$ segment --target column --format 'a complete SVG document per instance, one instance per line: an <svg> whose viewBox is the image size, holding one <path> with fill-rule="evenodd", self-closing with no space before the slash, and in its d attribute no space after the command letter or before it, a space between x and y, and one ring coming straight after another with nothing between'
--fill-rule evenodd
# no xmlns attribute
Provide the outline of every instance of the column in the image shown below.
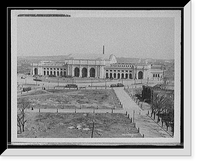
<svg viewBox="0 0 200 165"><path fill-rule="evenodd" d="M100 76L99 74L100 78L103 78L107 76L105 75L106 73L104 70L103 66L98 66L100 67L99 71L100 69Z"/></svg>
<svg viewBox="0 0 200 165"><path fill-rule="evenodd" d="M70 65L67 65L67 74L69 77L70 73Z"/></svg>
<svg viewBox="0 0 200 165"><path fill-rule="evenodd" d="M73 78L74 76L74 67L75 66L71 65L71 74Z"/></svg>
<svg viewBox="0 0 200 165"><path fill-rule="evenodd" d="M95 78L98 78L99 76L98 70L98 66L95 66Z"/></svg>
<svg viewBox="0 0 200 165"><path fill-rule="evenodd" d="M88 65L87 68L87 77L90 77L90 73L89 69L90 69Z"/></svg>
<svg viewBox="0 0 200 165"><path fill-rule="evenodd" d="M57 67L55 71L55 76L57 76Z"/></svg>
<svg viewBox="0 0 200 165"><path fill-rule="evenodd" d="M82 67L80 65L79 70L79 77L82 77Z"/></svg>

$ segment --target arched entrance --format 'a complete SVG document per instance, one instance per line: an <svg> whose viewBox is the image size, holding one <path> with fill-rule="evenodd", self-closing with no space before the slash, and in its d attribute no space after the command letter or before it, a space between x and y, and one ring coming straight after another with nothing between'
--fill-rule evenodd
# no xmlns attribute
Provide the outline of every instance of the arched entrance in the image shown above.
<svg viewBox="0 0 200 165"><path fill-rule="evenodd" d="M121 79L124 79L124 74L122 72L121 77Z"/></svg>
<svg viewBox="0 0 200 165"><path fill-rule="evenodd" d="M36 67L34 70L34 75L38 75L38 69Z"/></svg>
<svg viewBox="0 0 200 165"><path fill-rule="evenodd" d="M114 72L113 77L116 78L116 73L115 74Z"/></svg>
<svg viewBox="0 0 200 165"><path fill-rule="evenodd" d="M132 74L129 74L129 78L132 79Z"/></svg>
<svg viewBox="0 0 200 165"><path fill-rule="evenodd" d="M80 73L80 69L76 67L74 70L74 75L75 77L79 77Z"/></svg>
<svg viewBox="0 0 200 165"><path fill-rule="evenodd" d="M143 73L144 72L140 71L138 73L138 79L143 79Z"/></svg>
<svg viewBox="0 0 200 165"><path fill-rule="evenodd" d="M112 76L112 73L110 73L110 78L114 78Z"/></svg>
<svg viewBox="0 0 200 165"><path fill-rule="evenodd" d="M108 73L106 73L106 78L108 78Z"/></svg>
<svg viewBox="0 0 200 165"><path fill-rule="evenodd" d="M118 73L118 79L120 79L120 73Z"/></svg>
<svg viewBox="0 0 200 165"><path fill-rule="evenodd" d="M88 69L84 68L82 70L82 77L87 77L87 70Z"/></svg>
<svg viewBox="0 0 200 165"><path fill-rule="evenodd" d="M126 73L126 77L124 78L128 79L128 73Z"/></svg>
<svg viewBox="0 0 200 165"><path fill-rule="evenodd" d="M96 69L92 68L90 70L90 77L95 77L95 70Z"/></svg>

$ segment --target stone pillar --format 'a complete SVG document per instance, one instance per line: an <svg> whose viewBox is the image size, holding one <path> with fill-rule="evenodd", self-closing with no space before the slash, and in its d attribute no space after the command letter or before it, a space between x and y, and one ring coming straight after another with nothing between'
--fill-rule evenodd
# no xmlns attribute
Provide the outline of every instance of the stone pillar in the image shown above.
<svg viewBox="0 0 200 165"><path fill-rule="evenodd" d="M99 73L100 71L99 75L100 73L99 77L101 78L105 78L107 76L105 74L107 73L104 71L104 67L103 66L99 66Z"/></svg>
<svg viewBox="0 0 200 165"><path fill-rule="evenodd" d="M82 77L82 67L80 65L79 70L79 77Z"/></svg>
<svg viewBox="0 0 200 165"><path fill-rule="evenodd" d="M108 78L110 78L110 70L108 70L107 74L108 72Z"/></svg>
<svg viewBox="0 0 200 165"><path fill-rule="evenodd" d="M71 74L73 78L74 76L74 67L75 66L71 65Z"/></svg>
<svg viewBox="0 0 200 165"><path fill-rule="evenodd" d="M95 66L95 78L98 78L99 76L98 70L98 66Z"/></svg>
<svg viewBox="0 0 200 165"><path fill-rule="evenodd" d="M57 76L57 67L55 71L55 76Z"/></svg>
<svg viewBox="0 0 200 165"><path fill-rule="evenodd" d="M87 66L87 77L90 77L90 68L91 67Z"/></svg>
<svg viewBox="0 0 200 165"><path fill-rule="evenodd" d="M70 69L71 65L68 65L67 68L67 74L68 76L72 74L70 74Z"/></svg>

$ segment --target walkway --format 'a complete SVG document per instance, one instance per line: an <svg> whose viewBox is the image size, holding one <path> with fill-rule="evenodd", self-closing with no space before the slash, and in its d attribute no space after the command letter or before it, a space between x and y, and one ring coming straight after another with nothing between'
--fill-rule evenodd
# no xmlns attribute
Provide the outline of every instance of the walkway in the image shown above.
<svg viewBox="0 0 200 165"><path fill-rule="evenodd" d="M130 97L124 90L123 88L113 88L117 96L121 102L123 106L124 111L127 112L127 113L134 122L135 124L136 122L136 127L139 128L141 135L144 135L144 137L153 138L159 138L163 137L170 138L171 136L163 130L160 126L147 116L147 111L142 110Z"/></svg>
<svg viewBox="0 0 200 165"><path fill-rule="evenodd" d="M37 112L44 113L48 113L46 112L53 113L118 113L125 114L126 112L120 109L112 109L114 110L110 109L42 109L34 108L33 110L29 109L26 110L26 112L32 112L39 113Z"/></svg>

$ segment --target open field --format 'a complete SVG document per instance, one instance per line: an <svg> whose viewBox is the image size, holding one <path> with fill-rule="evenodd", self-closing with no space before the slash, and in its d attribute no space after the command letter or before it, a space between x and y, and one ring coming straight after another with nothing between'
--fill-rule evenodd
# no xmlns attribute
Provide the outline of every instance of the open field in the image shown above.
<svg viewBox="0 0 200 165"><path fill-rule="evenodd" d="M128 118L123 114L111 114L107 113L103 114L96 114L98 113L93 114L89 113L90 114L82 113L43 113L28 113L27 111L26 116L27 122L25 127L25 131L21 134L18 134L18 138L92 138L90 137L97 138L129 138L131 137L136 138L140 138L142 137L134 126Z"/></svg>
<svg viewBox="0 0 200 165"><path fill-rule="evenodd" d="M45 109L65 109L70 108L68 109L81 108L94 108L103 109L120 108L120 105L118 100L113 90L111 89L106 89L108 90L103 89L91 90L76 90L70 89L72 90L64 89L49 89L47 90L38 90L25 93L22 95L18 97L18 101L20 101L20 99L25 98L31 103L31 107Z"/></svg>

